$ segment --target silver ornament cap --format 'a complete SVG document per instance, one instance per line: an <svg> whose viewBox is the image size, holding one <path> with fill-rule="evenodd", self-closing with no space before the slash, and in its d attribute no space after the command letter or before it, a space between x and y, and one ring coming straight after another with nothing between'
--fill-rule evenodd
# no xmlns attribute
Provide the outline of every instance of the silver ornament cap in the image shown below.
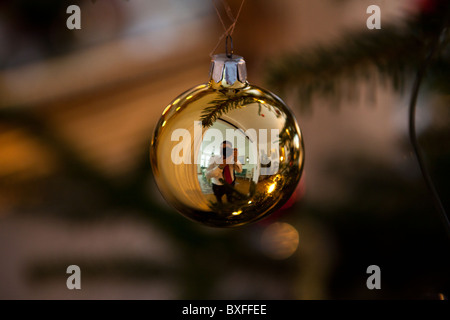
<svg viewBox="0 0 450 320"><path fill-rule="evenodd" d="M210 75L210 79L216 84L222 83L221 84L226 87L241 87L247 83L247 72L245 60L241 56L235 55L219 54L213 56L211 62Z"/></svg>

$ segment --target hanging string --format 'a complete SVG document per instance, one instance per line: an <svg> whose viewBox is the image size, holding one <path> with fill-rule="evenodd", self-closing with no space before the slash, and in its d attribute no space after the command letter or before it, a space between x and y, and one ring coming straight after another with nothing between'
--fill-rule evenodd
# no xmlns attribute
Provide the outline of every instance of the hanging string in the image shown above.
<svg viewBox="0 0 450 320"><path fill-rule="evenodd" d="M234 21L235 19L232 13L232 11L230 7L226 1L222 1L222 3L228 16L231 21Z"/></svg>
<svg viewBox="0 0 450 320"><path fill-rule="evenodd" d="M211 50L210 56L211 58L214 54L214 53L218 47L225 37L231 41L233 41L231 37L234 31L235 27L240 15L245 0L242 0L241 4L237 13L236 17L233 16L232 11L230 7L227 3L226 0L221 0L221 2L223 6L224 7L229 19L232 21L231 25L227 28L225 23L222 17L215 1L213 0L212 0L215 10L222 25L224 30L224 33L220 36L218 41L216 45L212 51ZM226 48L226 49L228 53L228 48Z"/></svg>
<svg viewBox="0 0 450 320"><path fill-rule="evenodd" d="M429 66L431 60L438 49L439 43L433 47L422 65L417 72L414 82L409 107L409 133L412 146L423 177L427 187L432 197L436 209L441 219L441 221L445 229L447 235L450 239L450 223L444 207L428 170L425 164L424 158L420 149L416 133L415 119L417 100L422 81L426 74L426 71Z"/></svg>

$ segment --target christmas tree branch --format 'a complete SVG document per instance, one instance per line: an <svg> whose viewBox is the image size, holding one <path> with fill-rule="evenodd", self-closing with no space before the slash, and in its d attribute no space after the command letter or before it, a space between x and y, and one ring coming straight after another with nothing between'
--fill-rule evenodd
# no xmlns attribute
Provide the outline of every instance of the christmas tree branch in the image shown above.
<svg viewBox="0 0 450 320"><path fill-rule="evenodd" d="M382 83L391 85L397 91L403 91L406 80L413 74L420 62L420 57L424 56L427 39L423 34L417 21L412 21L403 26L385 26L382 30L351 33L339 42L326 47L321 46L298 53L289 54L282 58L269 69L267 82L277 90L282 91L290 90L296 92L302 105L308 105L315 94L328 98L340 99L344 90L347 90L347 97L351 97L355 90L355 83L372 78L378 78ZM443 67L450 68L449 56L444 54L441 58L440 62ZM431 73L436 69L431 66Z"/></svg>
<svg viewBox="0 0 450 320"><path fill-rule="evenodd" d="M253 103L259 103L258 100L252 97L239 96L235 96L229 97L224 96L224 99L216 99L210 102L208 106L203 110L200 118L203 127L208 128L213 125L215 121L221 117L222 115L232 110L237 109L245 105Z"/></svg>
<svg viewBox="0 0 450 320"><path fill-rule="evenodd" d="M424 180L431 195L436 209L448 236L450 239L450 222L437 190L425 163L418 141L416 134L415 122L415 118L417 101L421 85L426 75L427 70L440 46L441 42L438 38L434 43L433 43L427 57L421 65L417 72L413 86L410 100L409 111L409 133L411 142Z"/></svg>

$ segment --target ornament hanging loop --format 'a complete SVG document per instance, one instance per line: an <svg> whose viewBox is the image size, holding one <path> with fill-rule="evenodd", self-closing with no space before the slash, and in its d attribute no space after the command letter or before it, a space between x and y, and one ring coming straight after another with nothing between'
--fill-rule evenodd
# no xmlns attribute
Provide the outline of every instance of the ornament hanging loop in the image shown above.
<svg viewBox="0 0 450 320"><path fill-rule="evenodd" d="M233 41L231 35L227 35L226 40L225 47L226 45L226 56L231 59L233 55ZM228 44L230 41L230 49L229 51L229 46Z"/></svg>

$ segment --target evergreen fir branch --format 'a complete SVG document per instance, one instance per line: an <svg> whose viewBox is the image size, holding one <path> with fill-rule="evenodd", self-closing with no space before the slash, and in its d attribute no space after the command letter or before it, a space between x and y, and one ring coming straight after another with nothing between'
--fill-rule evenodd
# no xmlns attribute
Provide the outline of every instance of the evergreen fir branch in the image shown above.
<svg viewBox="0 0 450 320"><path fill-rule="evenodd" d="M351 33L339 42L327 47L320 46L300 53L287 55L269 69L267 82L277 91L295 91L302 105L308 106L314 94L329 98L334 97L338 103L341 98L353 98L356 92L355 84L360 81L375 79L386 85L390 85L397 91L403 91L406 81L426 55L427 44L432 36L422 34L423 27L415 20L403 26L385 26L382 30ZM440 62L450 66L450 55L443 55ZM343 95L343 89L347 89L347 95ZM448 82L444 85L448 87Z"/></svg>
<svg viewBox="0 0 450 320"><path fill-rule="evenodd" d="M229 97L225 96L221 99L216 99L209 103L209 105L202 112L201 119L203 127L208 128L213 125L215 121L220 118L224 114L229 112L232 110L240 108L248 104L255 103L259 103L257 99L253 97L239 96L235 96Z"/></svg>

